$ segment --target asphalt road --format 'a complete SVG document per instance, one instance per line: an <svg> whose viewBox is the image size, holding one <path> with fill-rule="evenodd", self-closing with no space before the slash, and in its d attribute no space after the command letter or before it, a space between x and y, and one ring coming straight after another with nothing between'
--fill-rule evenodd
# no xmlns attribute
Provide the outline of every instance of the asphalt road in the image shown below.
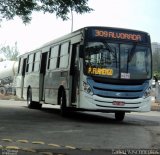
<svg viewBox="0 0 160 155"><path fill-rule="evenodd" d="M6 155L8 151L8 155L39 154L50 155L81 154L90 154L94 155L105 154L114 154L116 149L128 149L133 151L133 149L156 149L153 151L158 151L157 149L160 149L160 112L156 111L152 111L148 113L135 113L127 114L123 122L119 122L115 121L113 114L99 113L72 113L68 118L61 117L58 110L49 105L45 105L41 110L29 109L26 106L26 102L22 101L10 101L0 100L0 154ZM160 155L160 151L155 153L159 153Z"/></svg>

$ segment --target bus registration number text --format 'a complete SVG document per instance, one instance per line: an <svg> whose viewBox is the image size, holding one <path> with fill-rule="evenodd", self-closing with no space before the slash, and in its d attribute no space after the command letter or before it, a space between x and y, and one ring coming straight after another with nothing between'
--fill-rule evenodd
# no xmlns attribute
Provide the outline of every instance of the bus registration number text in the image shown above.
<svg viewBox="0 0 160 155"><path fill-rule="evenodd" d="M112 104L116 106L124 106L125 104L125 102L119 101L114 101Z"/></svg>

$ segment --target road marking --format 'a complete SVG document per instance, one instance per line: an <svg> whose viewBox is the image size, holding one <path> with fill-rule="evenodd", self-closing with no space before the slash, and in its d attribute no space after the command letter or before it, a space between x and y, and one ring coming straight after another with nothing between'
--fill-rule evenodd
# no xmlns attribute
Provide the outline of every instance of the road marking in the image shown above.
<svg viewBox="0 0 160 155"><path fill-rule="evenodd" d="M12 139L2 139L2 141L11 142L12 142Z"/></svg>
<svg viewBox="0 0 160 155"><path fill-rule="evenodd" d="M37 152L44 155L53 155L53 153L51 152Z"/></svg>
<svg viewBox="0 0 160 155"><path fill-rule="evenodd" d="M33 141L32 144L39 144L43 145L46 144L42 141Z"/></svg>
<svg viewBox="0 0 160 155"><path fill-rule="evenodd" d="M15 146L7 146L4 148L8 149L17 150L21 149L19 147Z"/></svg>
<svg viewBox="0 0 160 155"><path fill-rule="evenodd" d="M24 143L28 143L30 141L26 140L17 140L17 142Z"/></svg>
<svg viewBox="0 0 160 155"><path fill-rule="evenodd" d="M64 148L73 149L73 150L77 149L87 151L92 151L92 149L90 148L77 148L73 146L68 145L64 146L65 145L60 145L52 143L48 144L48 146L50 146L60 148L60 147ZM31 152L35 152L37 151L32 149L26 148L20 148L16 146L7 146L4 148L9 149L13 149L18 150L20 149L24 151ZM42 141L34 141L30 143L35 144L39 144L43 145L46 143ZM29 143L29 141L24 139L20 139L22 140L18 140L15 142L25 143ZM2 141L10 142L14 142L13 141L12 139L9 139L5 138L7 139L2 139ZM41 154L48 155L52 155L52 153L50 152L40 152ZM0 149L3 148L3 147L4 146L0 145ZM60 155L65 155L63 154L57 154Z"/></svg>
<svg viewBox="0 0 160 155"><path fill-rule="evenodd" d="M65 146L65 148L73 149L77 149L75 147L71 146Z"/></svg>
<svg viewBox="0 0 160 155"><path fill-rule="evenodd" d="M20 150L27 152L31 152L35 153L36 151L37 150L26 148L20 148Z"/></svg>
<svg viewBox="0 0 160 155"><path fill-rule="evenodd" d="M53 131L49 131L46 133L69 133L78 132L82 132L82 130L65 130L59 131L61 130L57 130Z"/></svg>
<svg viewBox="0 0 160 155"><path fill-rule="evenodd" d="M86 151L92 151L92 149L90 148L82 148L79 150Z"/></svg>
<svg viewBox="0 0 160 155"><path fill-rule="evenodd" d="M62 147L60 145L56 144L48 144L48 146L58 147Z"/></svg>

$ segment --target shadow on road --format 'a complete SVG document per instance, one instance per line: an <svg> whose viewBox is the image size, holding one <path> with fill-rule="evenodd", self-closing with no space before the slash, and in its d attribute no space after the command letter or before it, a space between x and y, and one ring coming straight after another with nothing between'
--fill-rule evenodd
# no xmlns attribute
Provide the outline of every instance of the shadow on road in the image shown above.
<svg viewBox="0 0 160 155"><path fill-rule="evenodd" d="M60 110L58 109L53 109L55 108L51 106L48 108L49 107L44 107L41 109L40 110L41 112L49 114L49 116L45 119L49 118L48 117L52 119L52 118L60 121L64 121L64 120L69 122L71 121L83 123L103 124L127 125L140 126L155 126L160 125L160 122L158 121L158 117L154 116L148 116L135 114L129 115L131 114L126 114L126 115L123 121L120 122L115 120L114 115L114 113L109 113L91 112L70 112L67 116L63 117L60 114ZM27 108L26 106L23 107Z"/></svg>
<svg viewBox="0 0 160 155"><path fill-rule="evenodd" d="M72 121L84 123L88 123L101 124L121 124L125 125L126 124L127 126L128 122L125 121L125 120L121 122L115 120L114 115L115 114L108 113L92 112L75 112L77 111L73 112L73 111L68 114L64 117L60 115L60 111L59 109L47 108L42 108L41 111L49 114L49 113L54 115L55 118L55 114L58 119L65 119L67 121Z"/></svg>
<svg viewBox="0 0 160 155"><path fill-rule="evenodd" d="M157 121L154 121L154 117L155 116L140 116L135 114L135 115L126 115L123 121L120 122L115 120L114 115L113 113L109 113L91 112L70 112L67 116L63 117L60 115L60 111L59 109L49 108L42 108L41 111L49 114L49 113L54 115L55 118L55 116L59 119L65 119L67 121L72 121L84 123L104 124L116 124L122 125L145 126L155 126L160 125ZM148 118L152 118L153 120L152 120Z"/></svg>

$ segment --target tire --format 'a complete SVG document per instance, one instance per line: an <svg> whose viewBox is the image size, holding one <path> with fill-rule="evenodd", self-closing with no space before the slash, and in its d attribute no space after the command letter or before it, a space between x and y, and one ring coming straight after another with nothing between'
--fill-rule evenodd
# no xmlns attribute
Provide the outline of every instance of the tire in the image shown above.
<svg viewBox="0 0 160 155"><path fill-rule="evenodd" d="M31 109L40 109L42 106L43 105L36 102L32 101L32 93L31 89L29 89L27 95L27 107Z"/></svg>
<svg viewBox="0 0 160 155"><path fill-rule="evenodd" d="M123 120L125 116L125 112L115 112L115 119L118 121L123 121Z"/></svg>
<svg viewBox="0 0 160 155"><path fill-rule="evenodd" d="M5 87L0 87L0 94L2 95L6 95L7 92L6 91Z"/></svg>
<svg viewBox="0 0 160 155"><path fill-rule="evenodd" d="M34 108L37 109L41 109L42 108L42 104L38 103L39 102L34 102Z"/></svg>
<svg viewBox="0 0 160 155"><path fill-rule="evenodd" d="M60 112L61 116L67 116L68 113L66 105L66 96L64 91L62 90L60 93L59 97L58 102L60 106Z"/></svg>

